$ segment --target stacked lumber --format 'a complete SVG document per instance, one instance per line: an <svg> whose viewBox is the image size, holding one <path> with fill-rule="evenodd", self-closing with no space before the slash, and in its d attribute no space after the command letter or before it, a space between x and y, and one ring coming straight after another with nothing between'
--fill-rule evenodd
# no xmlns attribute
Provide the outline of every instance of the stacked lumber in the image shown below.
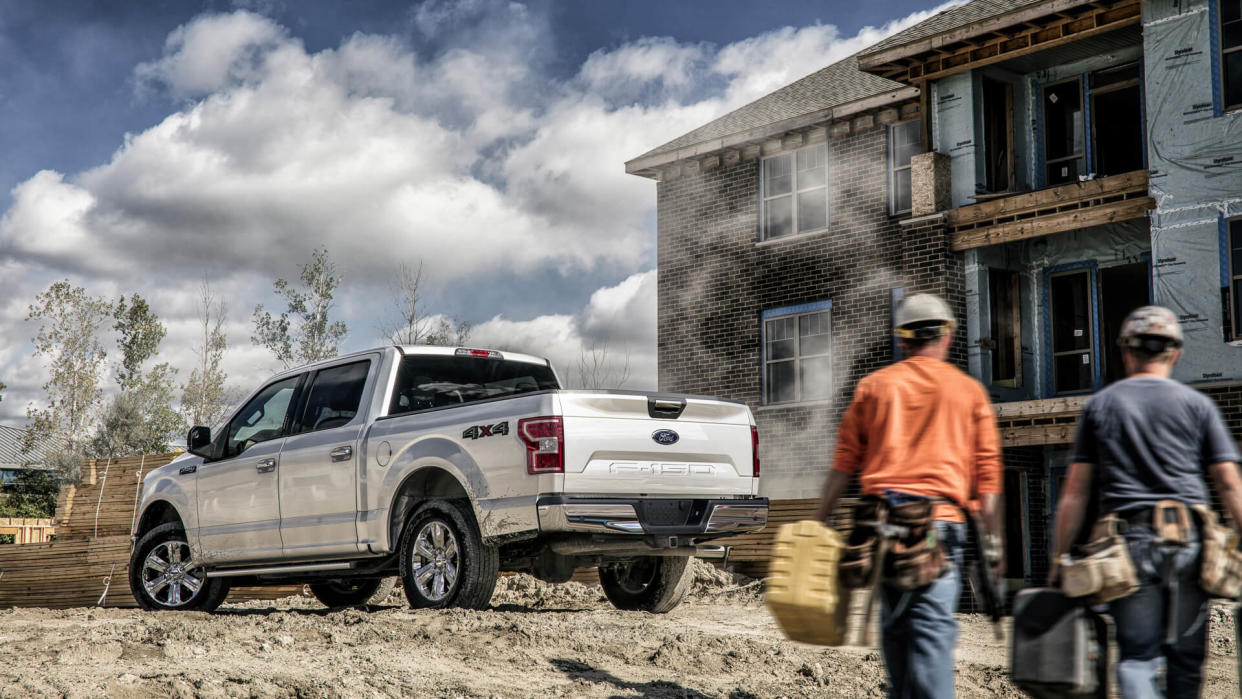
<svg viewBox="0 0 1242 699"><path fill-rule="evenodd" d="M798 499L794 500L771 500L767 526L759 532L716 539L711 544L731 547L728 567L738 572L754 577L765 577L767 573L772 543L776 533L781 525L812 518L819 503L819 499ZM852 525L851 518L853 499L845 498L834 512L832 525L839 530L848 530Z"/></svg>
<svg viewBox="0 0 1242 699"><path fill-rule="evenodd" d="M61 608L102 604L106 606L136 606L128 585L128 564L131 547L129 536L134 520L141 478L152 470L171 461L177 454L160 454L109 460L87 460L82 463L82 483L63 487L58 495L55 523L57 528L56 540L46 543L0 546L0 606L31 606ZM301 585L259 588L237 588L230 593L229 600L272 599L302 593Z"/></svg>
<svg viewBox="0 0 1242 699"><path fill-rule="evenodd" d="M66 512L58 517L58 538L97 537L128 535L131 531L140 490L141 478L154 469L166 464L177 454L162 454L112 459L88 460L82 464L82 482L65 498Z"/></svg>

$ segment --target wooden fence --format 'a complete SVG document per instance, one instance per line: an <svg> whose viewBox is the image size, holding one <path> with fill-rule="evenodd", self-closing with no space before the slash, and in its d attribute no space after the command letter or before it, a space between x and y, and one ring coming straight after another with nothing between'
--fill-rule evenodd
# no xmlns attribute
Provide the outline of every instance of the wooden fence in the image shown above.
<svg viewBox="0 0 1242 699"><path fill-rule="evenodd" d="M53 518L0 518L0 536L13 536L12 544L21 544L40 543L50 541L55 533Z"/></svg>

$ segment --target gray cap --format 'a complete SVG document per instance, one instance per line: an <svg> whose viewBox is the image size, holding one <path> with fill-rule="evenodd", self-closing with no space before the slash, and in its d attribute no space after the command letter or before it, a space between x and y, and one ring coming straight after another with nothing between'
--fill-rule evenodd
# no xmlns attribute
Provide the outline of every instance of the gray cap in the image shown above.
<svg viewBox="0 0 1242 699"><path fill-rule="evenodd" d="M1151 337L1160 338L1171 341L1178 346L1182 345L1184 341L1183 333L1176 315L1167 308L1153 305L1137 308L1129 314L1123 323L1118 339L1119 343L1129 345L1130 338Z"/></svg>

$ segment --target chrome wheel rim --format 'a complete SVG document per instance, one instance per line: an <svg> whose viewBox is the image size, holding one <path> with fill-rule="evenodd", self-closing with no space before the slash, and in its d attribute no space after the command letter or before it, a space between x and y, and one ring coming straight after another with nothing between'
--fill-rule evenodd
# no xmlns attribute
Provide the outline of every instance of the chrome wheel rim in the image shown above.
<svg viewBox="0 0 1242 699"><path fill-rule="evenodd" d="M443 601L453 591L460 571L460 553L456 536L446 524L440 521L431 521L424 525L416 535L414 545L413 578L420 595L433 602Z"/></svg>
<svg viewBox="0 0 1242 699"><path fill-rule="evenodd" d="M164 607L178 607L186 605L195 599L205 583L205 575L191 557L188 545L185 541L166 541L155 546L144 558L141 574L142 584L147 596Z"/></svg>

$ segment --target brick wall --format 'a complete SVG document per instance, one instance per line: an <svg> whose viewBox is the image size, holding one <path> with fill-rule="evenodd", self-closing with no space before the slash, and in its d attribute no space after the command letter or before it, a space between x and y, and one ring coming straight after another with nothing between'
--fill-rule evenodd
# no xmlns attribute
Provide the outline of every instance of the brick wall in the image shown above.
<svg viewBox="0 0 1242 699"><path fill-rule="evenodd" d="M953 289L960 316L965 317L960 257L937 259L949 255L942 223L905 230L887 214L888 188L885 129L877 129L829 139L829 229L824 232L760 243L759 221L759 160L746 161L661 182L658 187L658 339L660 388L667 391L719 395L745 401L754 409L760 432L765 494L779 498L816 497L829 464L839 419L860 377L891 362L890 308L892 288L903 287L908 291ZM764 309L832 300L832 398L815 405L762 406L761 314ZM954 357L965 368L964 344Z"/></svg>

